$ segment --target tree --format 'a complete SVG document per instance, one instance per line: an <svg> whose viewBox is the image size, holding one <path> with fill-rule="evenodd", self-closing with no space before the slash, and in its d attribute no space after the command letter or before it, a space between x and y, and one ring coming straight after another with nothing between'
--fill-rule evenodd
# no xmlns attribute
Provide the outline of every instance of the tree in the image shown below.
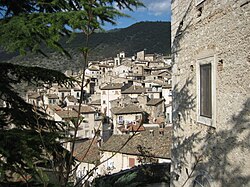
<svg viewBox="0 0 250 187"><path fill-rule="evenodd" d="M2 105L0 108L0 153L1 157L0 162L0 167L2 180L7 181L12 180L14 176L19 177L20 175L25 182L30 176L34 177L37 181L44 183L48 182L39 168L43 167L44 168L51 169L64 165L67 160L62 157L67 153L60 144L59 139L63 138L64 124L57 123L54 121L48 120L44 111L34 107L33 105L26 103L14 88L18 84L24 85L24 82L29 82L29 84L42 85L43 83L50 84L57 82L60 85L69 83L72 81L61 73L56 71L35 67L26 67L4 63L0 63L0 73L1 77L0 84L0 97Z"/></svg>
<svg viewBox="0 0 250 187"><path fill-rule="evenodd" d="M79 105L78 118L75 124L74 136L72 140L72 145L71 154L65 151L58 140L63 137L61 132L63 129L63 124L58 124L47 119L45 113L24 102L23 100L14 89L13 84L21 83L23 81L33 82L37 84L58 82L60 84L66 84L72 81L61 73L40 68L25 67L11 64L1 64L1 80L0 99L4 102L7 107L0 107L0 113L1 117L0 126L2 137L0 148L1 161L0 170L6 174L3 179L8 180L8 172L18 173L25 181L30 176L46 186L50 181L44 175L39 166L52 169L57 173L61 171L62 175L59 176L59 182L65 186L67 185L70 173L72 172L74 144L78 127L80 123L80 109L83 97L84 77L83 73L81 85L81 97ZM0 46L6 51L17 51L21 54L25 54L28 52L40 52L46 56L43 50L44 46L49 48L58 50L64 54L69 55L65 49L63 49L59 42L61 36L69 35L73 37L74 33L70 30L80 29L86 36L85 44L81 50L84 57L82 72L84 72L88 62L88 53L89 55L88 43L90 35L97 30L102 29L102 25L106 22L114 24L116 16L127 16L119 11L126 8L130 10L134 7L142 6L141 2L137 0L46 0L31 1L29 0L20 1L4 0L0 2L0 11L3 17L0 21Z"/></svg>

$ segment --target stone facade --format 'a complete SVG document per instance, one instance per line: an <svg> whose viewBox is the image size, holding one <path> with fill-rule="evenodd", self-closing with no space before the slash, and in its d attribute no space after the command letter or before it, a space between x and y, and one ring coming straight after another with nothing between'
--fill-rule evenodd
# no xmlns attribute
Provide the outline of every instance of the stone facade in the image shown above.
<svg viewBox="0 0 250 187"><path fill-rule="evenodd" d="M249 126L250 122L250 40L249 32L250 28L250 2L246 0L227 0L223 1L201 0L172 0L172 47L173 73L173 115L174 133L172 155L172 186L199 186L198 183L204 186L218 187L223 186L250 186L250 130ZM205 117L201 115L201 104L202 100L201 83L201 69L204 64L211 64L211 91L211 117Z"/></svg>

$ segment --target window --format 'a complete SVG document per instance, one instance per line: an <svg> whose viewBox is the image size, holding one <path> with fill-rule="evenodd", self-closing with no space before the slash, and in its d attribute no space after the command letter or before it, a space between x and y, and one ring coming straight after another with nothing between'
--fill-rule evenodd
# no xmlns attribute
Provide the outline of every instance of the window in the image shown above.
<svg viewBox="0 0 250 187"><path fill-rule="evenodd" d="M123 124L124 121L123 116L118 116L118 122L119 124Z"/></svg>
<svg viewBox="0 0 250 187"><path fill-rule="evenodd" d="M198 60L197 61L197 110L198 122L206 125L213 126L215 125L215 119L216 105L215 107L216 101L216 78L215 74L216 72L215 57L206 57Z"/></svg>
<svg viewBox="0 0 250 187"><path fill-rule="evenodd" d="M211 90L212 92L211 86L212 88L211 81L211 64L205 64L200 66L200 115L203 116L210 118L212 118L212 95Z"/></svg>
<svg viewBox="0 0 250 187"><path fill-rule="evenodd" d="M106 95L106 92L104 91L101 93L104 95Z"/></svg>
<svg viewBox="0 0 250 187"><path fill-rule="evenodd" d="M103 104L106 104L106 102L107 101L103 100Z"/></svg>

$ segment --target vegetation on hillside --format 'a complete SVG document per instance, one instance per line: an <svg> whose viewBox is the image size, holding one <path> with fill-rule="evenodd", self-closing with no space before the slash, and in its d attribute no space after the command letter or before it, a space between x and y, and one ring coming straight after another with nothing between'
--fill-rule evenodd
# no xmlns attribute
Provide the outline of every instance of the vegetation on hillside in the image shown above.
<svg viewBox="0 0 250 187"><path fill-rule="evenodd" d="M161 53L166 55L170 54L170 47L171 43L170 32L170 22L141 22L133 25L129 27L122 29L113 30L106 32L98 32L93 34L90 39L89 44L91 50L89 56L90 60L98 60L110 57L114 57L117 53L121 51L125 51L128 56L132 56L136 52L146 49L146 53ZM25 56L21 56L15 57L11 59L12 56L0 51L0 62L3 61L9 60L9 62L21 64L26 65L31 65L55 69L63 71L67 69L79 70L81 66L82 58L81 54L79 50L86 38L82 33L76 33L68 43L68 37L65 36L60 42L64 48L68 51L71 56L71 59L54 52L49 54L47 58L40 54L30 54Z"/></svg>

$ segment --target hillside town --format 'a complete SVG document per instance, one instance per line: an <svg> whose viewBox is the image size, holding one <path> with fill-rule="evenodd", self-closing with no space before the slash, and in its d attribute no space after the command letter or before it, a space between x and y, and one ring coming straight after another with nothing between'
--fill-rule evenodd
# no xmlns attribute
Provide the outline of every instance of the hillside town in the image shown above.
<svg viewBox="0 0 250 187"><path fill-rule="evenodd" d="M147 49L135 51L133 56L127 55L126 51L120 50L114 57L87 60L88 48L82 50L84 59L81 69L62 72L35 66L24 66L11 63L0 62L0 186L86 186L116 186L227 187L250 187L250 181L250 63L250 39L249 35L250 25L250 0L240 0L214 1L208 0L171 0L171 8L171 55L167 56L156 53L147 53ZM47 34L49 39L57 37L59 19L53 20L54 15L47 19L51 22L42 25L39 31L52 30L51 32L37 32L44 38L38 40L25 36L14 38L12 42L5 40L10 28L14 30L11 34L18 30L28 32L30 28L34 35L35 31L33 27L15 27L17 22L7 23L14 18L8 17L8 9L4 23L7 30L5 38L0 35L0 44L9 49L14 46L35 50L39 48L36 42L49 45L52 40L46 40ZM93 2L78 1L87 9L85 10L67 2L63 8L48 9L53 13L65 13L67 6L73 6L78 11L92 10ZM66 24L78 25L75 21L84 21L80 14L67 22L72 16L67 15L62 17L63 29ZM99 22L107 21L103 13L96 16L90 11L96 22L88 27L87 31L93 31ZM25 13L32 15L30 19L37 24L39 16L36 9L28 9ZM109 2L108 9L115 12L112 2L118 1L95 1L101 8ZM25 81L29 87L22 98L19 88ZM120 1L120 6L130 8L130 1ZM3 1L4 5L12 11L10 6ZM32 8L40 5L32 2ZM34 49L29 43L34 40ZM57 22L55 30L51 27ZM21 13L14 9L19 14L23 15L22 9ZM131 4L136 7L141 4ZM42 7L42 12L48 7Z"/></svg>
<svg viewBox="0 0 250 187"><path fill-rule="evenodd" d="M76 178L80 178L86 175L91 169L96 168L94 174L89 180L90 183L94 176L100 176L119 172L139 165L143 163L164 163L168 164L172 161L170 151L171 147L172 125L172 96L171 61L170 57L156 54L147 54L144 50L138 52L132 57L127 57L125 52L120 52L116 57L98 61L91 61L85 70L84 77L83 103L79 106L81 96L81 88L78 82L81 81L83 74L80 69L79 72L65 71L66 75L75 79L74 85L63 86L56 84L28 91L26 95L27 102L34 105L43 110L49 115L49 118L58 122L64 122L69 125L65 133L73 137L75 127L72 121L78 117L79 108L80 106L80 114L83 119L77 130L77 142L74 151L74 155L79 163L76 173ZM71 150L71 143L64 143L65 148ZM151 161L142 161L141 157L148 157L152 159ZM81 183L87 183L84 179ZM99 166L95 163L102 163Z"/></svg>

